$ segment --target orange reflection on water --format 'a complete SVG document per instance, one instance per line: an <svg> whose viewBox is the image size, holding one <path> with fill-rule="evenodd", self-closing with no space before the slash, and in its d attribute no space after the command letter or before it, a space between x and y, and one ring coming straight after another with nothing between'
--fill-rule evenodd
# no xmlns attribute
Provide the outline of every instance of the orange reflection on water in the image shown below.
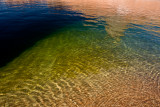
<svg viewBox="0 0 160 107"><path fill-rule="evenodd" d="M160 105L159 101L160 102L158 93L160 92L159 87L159 73L157 69L159 68L159 63L155 64L150 67L150 63L147 62L143 63L139 61L140 59L135 60L130 68L123 68L111 69L109 72L105 65L108 64L113 63L110 56L106 56L108 52L108 54L112 56L112 51L102 50L104 48L106 49L110 44L102 44L103 48L99 48L97 44L93 45L94 41L89 44L91 44L91 49L88 48L90 45L87 44L87 41L81 43L80 39L78 38L76 30L68 28L68 30L64 29L64 32L57 33L58 36L54 36L41 41L32 48L26 51L9 65L4 68L6 71L14 69L14 74L6 78L8 79L6 82L9 87L12 86L8 83L12 83L17 90L14 93L10 92L6 94L6 95L2 93L0 104L7 104L7 100L10 105L17 104L17 106L31 105L33 103L38 106L48 106L55 105L51 103L65 104L73 106L79 105L96 107L105 106L117 106L121 105L122 107L135 106ZM96 17L98 21L98 18L102 16L100 19L105 20L107 24L106 30L111 37L117 37L122 36L129 23L136 23L141 24L145 22L152 21L151 19L155 19L153 23L159 21L160 9L160 1L156 0L58 0L15 0L11 1L7 0L9 4L19 4L30 3L36 3L35 1L42 3L46 3L50 7L60 7L64 9L70 10L83 13L85 17ZM90 75L87 77L78 75L76 79L61 78L61 80L57 80L51 79L51 75L55 75L62 76L59 74L65 71L70 72L74 74L74 66L78 72L85 71L102 71L102 73L95 75ZM86 36L92 36L93 33L85 32ZM34 76L27 80L24 80L25 76L27 79L29 74L29 76ZM111 44L111 49L116 50L116 48ZM102 42L107 43L107 39L103 41L99 41L98 43ZM19 84L16 84L17 81L20 82ZM21 78L16 78L20 75ZM17 79L16 82L12 80ZM43 83L46 82L45 86ZM5 88L6 84L3 87ZM105 58L109 58L105 60ZM15 100L17 101L15 104ZM93 47L97 49L92 48Z"/></svg>
<svg viewBox="0 0 160 107"><path fill-rule="evenodd" d="M79 11L87 15L100 15L102 16L110 14L111 15L115 14L126 15L143 15L154 16L152 15L160 16L160 1L156 0L77 0L59 0L65 5L69 5L72 10ZM49 1L51 0L47 0Z"/></svg>
<svg viewBox="0 0 160 107"><path fill-rule="evenodd" d="M34 4L40 2L38 3L43 3L48 5L50 7L57 7L55 6L61 7L65 9L67 9L85 14L85 17L91 16L93 17L108 16L112 16L116 15L126 17L133 20L136 17L140 17L159 20L160 18L160 1L158 0L57 0L59 1L53 0L11 0L13 1L7 0L3 0L7 3L5 4L15 4L13 5L19 4L23 4L27 3Z"/></svg>

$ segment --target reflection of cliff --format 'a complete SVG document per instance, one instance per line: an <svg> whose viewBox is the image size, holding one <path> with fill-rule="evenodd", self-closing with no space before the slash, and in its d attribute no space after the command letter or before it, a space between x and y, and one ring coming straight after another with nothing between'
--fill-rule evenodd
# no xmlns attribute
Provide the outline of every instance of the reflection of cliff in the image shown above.
<svg viewBox="0 0 160 107"><path fill-rule="evenodd" d="M65 9L78 12L81 13L83 13L83 17L90 18L96 18L103 17L102 20L104 20L107 22L106 31L113 37L122 36L127 24L129 23L140 24L149 23L156 24L160 24L157 22L160 22L160 1L158 0L57 0L12 0L14 1L10 1L7 3L13 4L17 4L34 3L39 2L47 4L49 8L60 9L60 10ZM5 0L7 1L9 0Z"/></svg>
<svg viewBox="0 0 160 107"><path fill-rule="evenodd" d="M70 11L71 10L83 13L84 15L84 17L93 17L97 18L99 17L103 17L103 20L105 20L107 24L106 28L105 26L107 32L110 36L115 38L116 37L123 36L124 31L129 23L139 24L150 23L150 22L152 23L159 24L156 22L160 22L160 1L156 0L104 0L106 1L102 0L59 0L65 4L66 5L70 7Z"/></svg>
<svg viewBox="0 0 160 107"><path fill-rule="evenodd" d="M159 15L160 17L160 1L156 0L122 0L88 0L59 0L65 5L70 6L71 11L72 10L81 12L87 15L102 16L106 16L115 14L119 15L128 16L140 16L144 15L150 17L157 16Z"/></svg>
<svg viewBox="0 0 160 107"><path fill-rule="evenodd" d="M60 2L62 2L65 7L69 7L67 9L78 12L83 13L83 16L87 18L99 18L99 17L106 22L106 24L105 28L108 35L115 39L119 41L120 40L119 38L120 36L124 36L124 32L127 27L128 24L130 23L139 24L143 24L141 25L148 23L153 23L157 24L157 22L160 22L160 1L156 0L137 0L139 1L135 0L100 0L60 0Z"/></svg>
<svg viewBox="0 0 160 107"><path fill-rule="evenodd" d="M8 4L20 4L31 3L29 4L39 3L37 2L48 4L48 6L53 7L58 7L56 6L62 7L66 7L71 10L74 11L80 12L88 16L96 16L94 17L101 16L106 16L119 15L127 17L138 16L144 16L150 18L156 17L160 17L160 1L158 0L57 0L59 1L55 0L11 0L13 1L7 0L3 0Z"/></svg>

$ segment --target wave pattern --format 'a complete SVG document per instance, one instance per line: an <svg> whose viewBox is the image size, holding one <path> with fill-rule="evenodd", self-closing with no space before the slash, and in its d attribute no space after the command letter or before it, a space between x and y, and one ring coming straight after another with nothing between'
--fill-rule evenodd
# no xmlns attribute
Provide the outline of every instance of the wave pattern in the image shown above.
<svg viewBox="0 0 160 107"><path fill-rule="evenodd" d="M143 62L142 66L140 63L138 67L137 66L137 65L133 67L133 66L129 68L110 69L110 70L101 69L101 73L93 75L83 76L85 75L80 75L76 78L61 78L54 80L50 80L44 84L40 83L33 86L35 87L31 89L29 86L34 84L29 84L29 80L28 83L26 80L26 85L20 90L16 91L12 93L8 93L5 95L1 95L0 99L0 104L6 106L17 106L19 107L24 106L28 107L32 106L43 107L51 106L60 107L72 107L76 106L85 107L83 106L92 107L96 107L115 106L151 106L155 107L160 105L159 94L159 83L158 85L156 84L160 82L158 81L153 80L158 78L156 77L152 77L149 73L149 71L147 75L147 69L146 67L145 72L141 72L142 68L147 66L145 65L144 67Z"/></svg>
<svg viewBox="0 0 160 107"><path fill-rule="evenodd" d="M97 107L116 106L128 107L129 106L151 106L156 107L160 106L160 78L159 67L160 63L156 60L149 62L142 56L128 45L127 46L123 40L117 42L117 39L113 38L102 31L97 30L93 29L85 29L81 33L82 27L80 30L76 28L70 28L68 27L43 40L39 41L35 46L26 51L20 56L6 66L0 69L1 70L0 85L1 83L0 92L0 105L3 107L35 107L49 107L47 106L56 107ZM150 59L157 59L153 55Z"/></svg>

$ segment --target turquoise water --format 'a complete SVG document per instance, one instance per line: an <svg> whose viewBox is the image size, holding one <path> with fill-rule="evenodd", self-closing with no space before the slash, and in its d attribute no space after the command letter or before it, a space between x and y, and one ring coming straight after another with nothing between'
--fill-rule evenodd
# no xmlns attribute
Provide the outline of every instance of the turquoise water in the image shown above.
<svg viewBox="0 0 160 107"><path fill-rule="evenodd" d="M19 107L23 106L33 107L31 106L42 107L50 106L57 107L77 107L75 106L86 107L127 106L136 106L140 107L147 106L160 106L160 25L160 13L160 1L145 1L141 0L137 1L133 0L130 1L126 0L112 1L108 0L104 1L100 0L77 1L71 0L62 0L58 2L48 0L27 2L29 1L15 1L10 2L8 1L1 1L2 10L7 8L12 10L21 9L27 8L26 12L30 11L36 14L29 14L25 13L26 17L33 16L38 18L43 15L45 16L34 24L32 22L27 28L31 27L35 31L35 27L39 26L41 28L35 32L31 31L25 34L24 39L19 39L17 41L20 46L21 42L19 40L31 44L29 45L23 45L21 50L13 48L13 53L17 53L9 60L3 61L4 65L0 68L0 105L6 107ZM20 27L15 29L22 31L13 35L13 37L19 36L23 36L23 32L28 30L20 30ZM4 33L2 37L12 32L12 29ZM33 33L31 37L26 36L31 33ZM12 45L5 45L7 49ZM21 27L27 27L23 23ZM29 20L34 22L33 17ZM36 11L32 7L36 6ZM37 11L41 14L36 15ZM53 16L50 14L54 14L54 18L52 19ZM20 17L22 21L24 17ZM9 54L13 54L11 50ZM9 38L11 37L9 36L4 38ZM56 14L60 14L57 17ZM23 41L27 39L29 41ZM27 42L33 40L33 42ZM46 22L44 25L43 21ZM43 33L40 31L44 30ZM5 40L9 42L8 39Z"/></svg>

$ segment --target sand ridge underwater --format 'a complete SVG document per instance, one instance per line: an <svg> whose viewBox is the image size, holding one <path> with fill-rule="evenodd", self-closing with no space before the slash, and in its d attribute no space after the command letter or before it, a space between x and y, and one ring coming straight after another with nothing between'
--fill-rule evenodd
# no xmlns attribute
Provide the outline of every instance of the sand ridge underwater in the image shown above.
<svg viewBox="0 0 160 107"><path fill-rule="evenodd" d="M160 33L159 2L155 0L146 1L142 0L137 1L133 0L120 0L116 1L104 0L84 0L78 1L70 0L52 1L48 0L40 1L37 0L33 1L22 1L14 0L11 2L5 0L5 2L0 2L1 7L0 9L4 10L4 16L9 14L5 11L10 11L14 14L22 9L19 15L24 12L26 16L30 21L30 15L32 16L31 21L35 22L36 26L41 25L43 29L42 32L49 28L54 28L46 33L43 38L39 39L31 46L23 51L6 65L0 68L0 106L5 107L22 107L27 106L44 107L48 106L57 107L93 107L120 106L124 107L133 106L144 107L142 106L156 107L160 106L160 41L159 37ZM42 23L35 21L36 17L44 22ZM46 23L54 23L50 26L45 25ZM35 33L28 32L25 36L28 34L35 35ZM36 29L31 29L35 26L29 26L31 31ZM63 21L55 20L62 17ZM18 20L14 19L13 22L19 22ZM58 13L61 17L54 15ZM28 25L29 21L24 22ZM59 24L64 26L60 27L59 28ZM14 30L20 29L15 27ZM2 16L0 20L4 20ZM56 21L58 23L53 26ZM7 27L6 24L3 25ZM53 29L57 27L58 29Z"/></svg>

